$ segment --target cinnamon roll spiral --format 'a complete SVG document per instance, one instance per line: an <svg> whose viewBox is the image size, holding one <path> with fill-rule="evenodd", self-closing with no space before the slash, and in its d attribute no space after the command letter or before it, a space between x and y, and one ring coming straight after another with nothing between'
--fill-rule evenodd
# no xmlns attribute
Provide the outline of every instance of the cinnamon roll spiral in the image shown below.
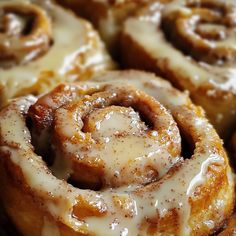
<svg viewBox="0 0 236 236"><path fill-rule="evenodd" d="M236 61L236 51L235 47L236 39L236 22L235 18L236 10L236 3L231 0L175 0L171 1L157 1L146 8L139 12L138 16L128 19L125 24L121 41L122 47L123 62L126 67L138 68L152 71L171 81L177 87L183 90L189 90L191 98L205 109L208 117L222 137L228 137L231 129L234 127L234 121L236 117L236 88L235 84Z"/></svg>
<svg viewBox="0 0 236 236"><path fill-rule="evenodd" d="M76 17L72 14L59 6L49 1L10 0L10 1L0 1L0 95L0 104L4 105L8 99L27 94L32 93L36 95L49 90L59 82L64 81L72 81L78 79L86 79L96 72L106 69L113 68L113 64L109 56L105 50L103 44L95 31L90 24Z"/></svg>
<svg viewBox="0 0 236 236"><path fill-rule="evenodd" d="M18 99L11 103L0 112L0 179L1 199L8 214L20 232L27 236L64 235L205 235L209 235L219 229L232 212L234 191L231 170L220 139L205 117L202 109L193 105L187 95L176 90L167 82L150 74L134 71L124 71L122 72L108 72L90 81L71 84L63 84L38 99L31 96ZM187 140L188 144L183 144Z"/></svg>

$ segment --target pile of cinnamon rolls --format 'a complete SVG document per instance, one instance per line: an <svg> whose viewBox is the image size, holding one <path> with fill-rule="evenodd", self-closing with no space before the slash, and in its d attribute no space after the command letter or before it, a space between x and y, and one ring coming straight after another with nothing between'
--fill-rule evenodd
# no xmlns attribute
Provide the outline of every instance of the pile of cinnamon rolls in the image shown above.
<svg viewBox="0 0 236 236"><path fill-rule="evenodd" d="M191 236L227 236L236 235L235 193L236 151L236 0L0 0L0 232L1 236Z"/></svg>

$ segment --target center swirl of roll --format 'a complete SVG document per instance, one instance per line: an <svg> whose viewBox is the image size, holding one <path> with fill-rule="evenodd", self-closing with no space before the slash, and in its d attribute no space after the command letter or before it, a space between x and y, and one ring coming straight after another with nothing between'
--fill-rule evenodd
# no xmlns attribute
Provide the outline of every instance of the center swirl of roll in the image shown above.
<svg viewBox="0 0 236 236"><path fill-rule="evenodd" d="M23 64L28 62L46 53L50 46L51 42L51 23L45 11L33 4L27 3L19 4L19 3L3 1L0 5L0 67L6 68L11 67L18 64Z"/></svg>
<svg viewBox="0 0 236 236"><path fill-rule="evenodd" d="M49 148L54 157L53 163L50 168L55 176L62 179L68 180L82 188L100 189L110 187L114 188L126 185L144 185L156 181L161 177L178 161L181 154L181 140L177 125L169 113L158 101L146 94L131 87L115 86L105 86L102 90L94 91L90 94L83 95L79 98L67 102L53 111L53 118L52 125L50 129L51 143ZM37 119L35 114L30 113L36 108L32 107L29 111L33 120Z"/></svg>
<svg viewBox="0 0 236 236"><path fill-rule="evenodd" d="M185 53L190 55L197 60L211 64L215 64L219 65L223 64L227 64L235 62L236 56L236 51L234 42L236 35L236 24L235 17L236 9L222 2L212 1L193 1L185 4L187 6L179 7L171 7L164 10L162 26L168 39L177 47Z"/></svg>

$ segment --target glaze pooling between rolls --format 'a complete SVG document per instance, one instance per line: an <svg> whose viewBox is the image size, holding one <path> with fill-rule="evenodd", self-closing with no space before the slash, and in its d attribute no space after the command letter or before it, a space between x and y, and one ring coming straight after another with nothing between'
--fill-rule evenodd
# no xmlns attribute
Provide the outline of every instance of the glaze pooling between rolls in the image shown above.
<svg viewBox="0 0 236 236"><path fill-rule="evenodd" d="M236 10L236 6L234 1L210 1L212 0L202 1L176 0L164 3L158 1L141 10L138 16L128 19L125 24L122 36L123 60L125 66L128 67L151 70L169 80L176 86L184 90L189 90L191 98L205 109L210 120L223 137L228 137L230 128L232 129L236 113L236 109L235 98L236 94L235 79L236 67L235 56L236 28L235 18Z"/></svg>
<svg viewBox="0 0 236 236"><path fill-rule="evenodd" d="M109 72L90 81L69 85L62 85L50 93L40 98L28 97L14 101L0 112L0 133L1 137L0 150L0 167L3 174L0 176L2 199L8 213L13 219L19 230L27 236L31 234L32 220L38 229L35 236L45 235L51 231L66 235L157 235L163 233L167 235L208 235L216 231L230 215L233 205L233 182L227 158L219 138L204 116L202 109L194 106L186 95L172 88L170 84L152 75L134 71ZM187 160L182 157L183 148L179 134L187 139L194 148L192 156ZM103 174L102 184L95 188L87 182L97 171ZM42 157L36 154L32 145L32 139L38 139L44 143L39 150L48 155ZM23 195L27 200L27 209L22 202L22 208L14 213L8 203L16 204ZM65 175L56 177L58 169L52 164L58 161L66 164ZM24 208L27 221L22 224L18 216ZM149 164L147 169L134 168L136 160L144 165ZM90 175L82 180L76 166ZM128 170L123 179L118 176L123 170L123 166ZM145 177L140 179L135 178L136 171ZM51 164L46 165L50 154L53 158ZM47 132L49 139L43 140L43 132ZM141 153L137 147L144 144ZM131 145L124 148L123 141ZM34 218L35 207L37 211L37 219ZM41 142L34 141L36 147ZM40 110L45 112L40 117ZM117 119L121 123L116 126ZM117 176L112 176L112 170ZM42 127L38 131L35 127ZM16 171L19 175L13 176Z"/></svg>
<svg viewBox="0 0 236 236"><path fill-rule="evenodd" d="M56 0L62 5L69 8L75 12L79 15L91 21L98 30L107 47L113 56L117 58L120 54L119 45L119 39L120 33L123 23L129 16L134 15L136 11L146 5L151 0L117 0L113 1L107 0L86 0L88 1L80 0Z"/></svg>
<svg viewBox="0 0 236 236"><path fill-rule="evenodd" d="M0 8L6 10L2 12L1 21L7 29L1 30L0 38L2 45L14 44L13 48L9 46L4 49L6 53L1 55L1 64L7 63L9 58L16 56L19 60L8 68L4 65L0 70L0 82L1 96L0 98L2 106L10 98L30 93L39 94L46 91L62 81L73 81L77 79L87 79L93 74L102 70L113 68L113 64L97 34L92 28L90 24L79 18L57 5L48 1L44 3L39 1L15 0L9 1L0 1ZM15 33L19 27L23 27L22 32ZM41 40L47 42L44 46L40 44ZM26 23L23 21L29 21L33 24ZM31 41L36 37L35 41Z"/></svg>

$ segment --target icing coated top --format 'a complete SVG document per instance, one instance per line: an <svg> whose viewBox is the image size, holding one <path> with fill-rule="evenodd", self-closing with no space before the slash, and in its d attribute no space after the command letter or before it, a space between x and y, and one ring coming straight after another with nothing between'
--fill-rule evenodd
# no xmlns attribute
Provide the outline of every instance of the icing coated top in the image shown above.
<svg viewBox="0 0 236 236"><path fill-rule="evenodd" d="M120 88L124 82L132 86L137 87L148 94L154 96L150 101L155 98L171 111L172 115L183 132L186 132L194 144L195 148L194 152L190 159L179 158L174 165L170 165L168 173L165 171L152 182L147 184L131 181L123 185L104 187L97 191L77 188L55 177L40 156L35 154L31 145L31 135L25 123L24 116L27 112L29 106L35 102L35 98L30 97L19 100L13 103L1 112L0 127L1 135L4 139L0 148L1 152L7 153L12 162L21 168L25 182L30 186L36 196L41 196L45 201L41 203L54 217L70 227L77 232L86 233L96 233L96 235L133 235L146 234L152 222L160 221L173 211L178 214L178 225L176 229L176 235L189 235L193 232L190 226L193 203L198 197L198 191L204 191L204 184L210 181L216 170L222 174L229 188L233 190L233 180L221 142L214 130L202 114L202 111L193 106L186 95L174 89L168 83L144 72L113 72L97 78L90 82L77 84L81 87L94 88L94 93L78 100L79 104L85 104L78 107L75 113L72 109L74 104L63 106L57 110L57 115L64 114L64 119L56 118L56 124L55 129L59 128L63 132L65 144L70 143L73 147L73 143L79 136L79 142L85 142L81 134L81 116L84 125L82 129L85 135L91 135L95 141L101 141L106 143L103 149L98 152L108 166L108 172L117 168L125 162L124 156L131 160L136 155L142 159L143 151L152 158L153 148L152 138L143 142L143 135L139 136L140 133L149 129L133 109L116 106L105 107L111 103L104 99L104 92L100 93L107 84L112 84L113 88ZM220 197L211 205L216 210L215 214L221 221L227 202ZM123 131L130 131L134 136L125 135L126 147L112 136ZM42 233L43 236L48 235L52 232L58 233L57 229L46 220ZM88 207L89 205L96 216L86 215L81 215L81 209ZM166 157L166 151L158 154L156 164L161 165ZM122 90L112 90L109 99L119 98L119 94L124 95ZM139 150L138 146L146 142L151 142L151 146L146 149ZM133 145L136 141L141 143L130 153L128 143ZM164 143L168 146L168 136L159 136L158 131L154 136L162 140L167 138ZM121 96L121 104L129 102L128 97ZM54 106L53 102L45 98L46 106ZM211 233L212 227L207 220L205 225ZM97 154L97 149L90 149L90 154ZM79 123L77 127L72 128L74 120ZM95 106L97 108L87 113L87 109ZM161 131L163 127L160 119L158 123ZM137 99L134 95L131 100L132 104ZM168 113L163 121L169 121ZM111 77L116 78L112 82L108 82ZM138 97L138 103L143 99ZM73 116L68 120L68 114ZM154 111L150 111L151 118ZM70 149L69 153L75 151ZM97 96L97 100L93 98Z"/></svg>

